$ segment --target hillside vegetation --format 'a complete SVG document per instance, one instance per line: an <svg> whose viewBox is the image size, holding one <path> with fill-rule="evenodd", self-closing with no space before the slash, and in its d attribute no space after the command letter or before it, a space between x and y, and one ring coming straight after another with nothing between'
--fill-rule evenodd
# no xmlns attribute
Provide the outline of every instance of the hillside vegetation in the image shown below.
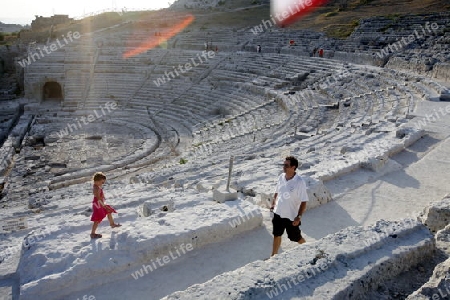
<svg viewBox="0 0 450 300"><path fill-rule="evenodd" d="M397 16L409 14L414 14L437 13L446 11L450 11L450 5L449 1L443 0L431 1L433 0L401 0L397 1L389 0L338 0L329 2L326 6L317 9L310 14L302 18L289 27L293 29L307 29L317 31L323 31L336 37L336 35L333 29L352 30L360 19L377 16ZM266 1L265 3L249 0L245 1L229 0L227 4L214 9L191 11L197 18L194 24L204 29L210 29L214 27L245 28L259 25L262 21L270 18L270 6ZM344 36L349 35L344 32Z"/></svg>

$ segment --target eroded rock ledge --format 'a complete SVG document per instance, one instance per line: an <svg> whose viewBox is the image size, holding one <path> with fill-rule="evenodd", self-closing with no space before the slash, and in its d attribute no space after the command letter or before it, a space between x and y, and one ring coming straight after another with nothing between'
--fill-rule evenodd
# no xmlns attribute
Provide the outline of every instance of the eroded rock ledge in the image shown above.
<svg viewBox="0 0 450 300"><path fill-rule="evenodd" d="M366 293L376 288L386 280L393 278L408 269L433 255L435 248L435 240L429 230L421 223L412 219L404 219L396 222L381 220L371 227L349 227L335 234L329 235L313 243L300 246L280 254L266 261L258 261L254 262L234 271L222 274L205 283L192 286L184 291L174 293L163 299L236 299L289 298L294 297L304 299L363 299Z"/></svg>

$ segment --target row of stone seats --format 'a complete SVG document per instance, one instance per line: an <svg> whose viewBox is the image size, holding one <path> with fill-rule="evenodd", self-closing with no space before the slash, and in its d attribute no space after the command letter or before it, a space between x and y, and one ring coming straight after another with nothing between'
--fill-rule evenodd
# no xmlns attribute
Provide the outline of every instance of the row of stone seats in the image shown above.
<svg viewBox="0 0 450 300"><path fill-rule="evenodd" d="M269 127L284 122L284 118L283 113L279 111L278 105L273 102L275 101L269 101L246 112L245 111L222 120L218 120L217 123L213 124L208 127L199 128L195 133L194 137L193 144L201 144L212 141L212 142L216 142L220 140L226 141L236 137L253 133L267 126ZM270 115L270 119L266 118Z"/></svg>
<svg viewBox="0 0 450 300"><path fill-rule="evenodd" d="M61 58L62 62L61 67L54 69L58 73L56 78L60 77L64 78L63 92L65 97L63 105L66 110L75 111L83 95L83 92L88 81L88 73L90 69L89 66L92 61L91 55L90 54L92 50L87 45L83 45L81 40L76 41L78 42L68 44L60 51L65 55ZM55 66L53 59L51 59L51 67Z"/></svg>
<svg viewBox="0 0 450 300"><path fill-rule="evenodd" d="M212 50L215 50L216 46L220 52L224 50L229 51L236 51L241 49L243 44L251 38L251 33L246 31L231 30L227 29L227 30L214 29L214 31L210 31L206 30L193 30L188 32L186 31L182 32L176 39L175 48L186 49L199 49L204 50L206 42L208 46L212 46Z"/></svg>
<svg viewBox="0 0 450 300"><path fill-rule="evenodd" d="M10 132L13 127L19 118L20 116L20 107L18 103L14 101L4 101L0 103L2 108L0 112L0 145L7 139Z"/></svg>
<svg viewBox="0 0 450 300"><path fill-rule="evenodd" d="M79 104L82 103L82 98L85 87L88 83L88 78L87 74L83 74L82 72L78 72L74 71L75 72L70 72L66 73L66 81L64 87L64 96L65 96L63 104L63 110L76 110Z"/></svg>
<svg viewBox="0 0 450 300"><path fill-rule="evenodd" d="M306 144L306 147L310 147L311 148L315 146L314 144L310 144L309 142L315 140L312 138L308 140L305 140ZM338 139L338 140L335 141L341 140L345 140L346 139L345 135L343 138L343 136L339 137L340 133L338 132L334 132ZM329 141L330 138L331 137L327 135L327 136L322 139L322 138L320 136L316 136L325 143L325 142ZM335 143L330 143L333 144ZM316 142L317 144L317 141Z"/></svg>
<svg viewBox="0 0 450 300"><path fill-rule="evenodd" d="M347 130L345 131L332 131L327 134L317 135L302 141L300 145L303 153L294 153L300 155L301 160L307 162L303 168L302 174L309 175L315 174L317 171L315 166L323 161L332 159L332 157L341 156L340 149L354 142L358 145L363 142L367 143L371 140L375 139L375 145L384 138L385 133L381 133L369 136L363 133L357 135L352 131ZM213 153L215 157L224 159L225 155L237 155L240 153L251 153L255 151L255 141L260 152L264 149L277 149L284 146L286 142L285 134L277 135L277 127L284 127L284 131L286 131L284 124L279 124L271 128L262 128L256 132L256 141L248 136L237 136L233 139L226 142L220 141L221 140L198 145L196 150L192 155L193 158L201 159ZM361 166L358 163L345 168L337 167L336 172L348 172L349 168L357 168ZM319 167L318 171L322 171L317 175L326 179L329 173L323 170ZM265 142L264 139L270 136L270 141ZM324 165L329 165L329 161L324 163ZM216 151L219 147L221 151ZM334 153L331 158L330 153ZM354 141L348 143L352 139ZM354 151L359 149L349 151Z"/></svg>
<svg viewBox="0 0 450 300"><path fill-rule="evenodd" d="M290 55L282 55L274 53L265 53L262 55L255 55L253 54L245 55L245 60L238 56L236 59L240 59L239 65L233 67L234 69L238 68L239 71L245 71L249 73L253 73L259 75L272 75L269 77L277 77L280 79L300 73L310 73L310 76L315 76L319 77L324 73L333 72L342 66L342 62L327 60L322 60L314 58L302 57L297 57Z"/></svg>
<svg viewBox="0 0 450 300"><path fill-rule="evenodd" d="M129 120L123 120L117 119L112 116L105 116L104 122L125 128L130 128L136 137L140 137L139 147L134 150L135 143L127 145L132 151L122 156L114 157L113 161L108 161L108 154L104 153L102 155L107 159L102 163L104 168L111 170L126 166L147 156L153 152L159 144L157 137L153 131L149 128L140 124L135 123ZM93 166L86 169L72 169L77 164L69 161L76 159L79 155L82 159L82 149L78 147L73 154L68 153L69 157L66 168L69 168L67 172L62 172L59 176L51 173L43 174L49 171L37 172L36 176L40 177L40 181L52 188L56 188L70 184L85 181L98 167L98 163L92 160ZM69 118L59 118L59 120L54 119L48 124L54 124L49 128L53 132L47 132L47 145L43 153L27 148L23 155L27 156L38 155L43 155L49 157L58 157L51 154L52 151L58 153L60 152L58 144L51 145L53 140L60 140L57 133L58 128L62 128L67 127L67 124L76 124L75 115L73 115ZM25 160L21 163L19 163L17 169L20 170ZM72 133L82 136L84 131ZM91 153L88 157L96 157L96 153ZM97 123L93 123L90 127L95 127ZM86 139L83 144L90 143ZM72 137L66 142L69 143ZM78 113L77 118L81 117ZM102 142L109 142L105 140Z"/></svg>
<svg viewBox="0 0 450 300"><path fill-rule="evenodd" d="M75 117L79 118L82 114L83 116L83 111L78 111L76 115L72 114L65 113L60 111L57 111L57 107L53 107L53 112L55 113L49 112L53 114L52 115L51 121L40 121L39 124L34 125L33 127L34 136L36 132L42 132L37 135L47 136L46 137L45 143L46 143L48 147L43 149L45 149L49 148L51 143L49 141L55 138L57 141L58 137L56 135L59 129L56 128L57 127L61 129L65 126L68 126L68 124L76 124ZM48 124L54 124L57 126L56 127L52 125L56 129L49 129L50 131L54 130L53 131L54 136L49 135L48 131L46 133L39 131L41 130L37 127L41 127L44 125L41 124ZM48 157L49 153L39 153L39 148L38 148L34 150L34 151L38 150L36 153L32 153L28 151L23 151L23 153L21 153L23 157L32 157L37 156L35 155L41 156L41 154L45 156L46 154ZM20 170L18 169L25 170L27 163L27 162L22 159L21 161L20 157L18 160L19 162L16 169ZM135 154L140 156L139 151L138 151L131 155L126 155L127 159L137 160L141 158L143 158L142 157L134 157ZM146 151L152 151L152 145L148 145L142 148ZM33 184L33 180L37 180L30 176L27 180L29 184ZM113 116L106 115L101 118L104 120L110 118L114 119ZM132 126L132 122L127 121L124 123L126 123L124 127L128 127ZM138 128L134 130L139 136L139 132L143 132L141 126L141 129ZM149 138L148 141L153 143L157 140L155 135L153 139ZM93 112L89 110L85 110L85 116L89 114L92 114ZM41 182L42 182L46 187L48 183L45 182L46 178L42 178ZM79 130L74 133L74 135L78 135L83 133ZM146 152L143 156L143 157L147 156L149 152ZM39 172L38 176L46 176ZM52 173L47 175L51 176L46 179L53 177ZM38 113L37 110L33 110L34 114ZM24 183L20 181L19 185L21 186ZM75 125L71 125L73 129L73 127L78 127ZM55 156L50 155L52 157L57 157L57 155L53 155ZM50 113L46 112L46 116ZM71 131L70 129L69 135L71 135ZM116 162L120 163L120 159ZM75 182L78 179L74 178ZM147 131L151 133L154 131ZM47 139L48 137L49 139L48 141ZM47 150L44 152L48 152ZM127 164L125 161L125 165ZM29 178L31 181L28 180ZM95 126L95 124L92 125Z"/></svg>
<svg viewBox="0 0 450 300"><path fill-rule="evenodd" d="M145 77L139 74L130 74L124 73L120 76L106 73L94 73L93 77L91 80L89 91L85 100L85 107L90 108L97 108L98 106L111 101L123 102L127 101L130 97L140 86Z"/></svg>
<svg viewBox="0 0 450 300"><path fill-rule="evenodd" d="M3 142L1 147L0 148L0 178L3 177L10 166L12 164L13 160L14 151L13 142L12 138L8 138ZM2 184L4 180L1 180L0 184Z"/></svg>
<svg viewBox="0 0 450 300"><path fill-rule="evenodd" d="M332 159L329 154L334 153L333 157L340 156L344 153L349 153L361 151L360 145L364 144L376 146L383 140L390 131L395 131L395 125L386 132L386 127L375 128L374 133L367 133L365 129L358 127L351 130L336 130L323 134L315 135L301 141L302 154L300 156L301 160L306 162L303 173L307 175L316 174L322 179L329 179L330 174L325 166L329 166L329 160ZM193 155L198 158L204 158L212 153L218 158L224 158L223 152L227 155L236 155L240 153L251 153L255 151L255 139L252 144L248 136L244 136L229 140L225 144L221 141L213 142L197 146L197 150ZM286 138L283 134L279 136L276 135L276 128L261 128L260 132L256 133L258 148L260 152L264 149L272 149L284 146L286 142ZM347 172L352 169L359 168L361 165L357 162L345 162L338 165L332 173L336 175L343 172ZM270 143L263 140L266 135L271 137ZM400 149L399 145L395 144L396 148ZM348 149L344 150L345 146L349 146ZM219 147L221 152L216 152ZM384 155L384 152L380 153L380 155ZM403 143L400 139L398 142ZM328 162L320 163L327 160Z"/></svg>
<svg viewBox="0 0 450 300"><path fill-rule="evenodd" d="M301 169L300 173L308 176L313 176L317 179L325 181L332 179L338 176L362 167L362 163L370 158L366 152L366 149L378 149L378 151L371 151L371 156L376 157L383 157L391 151L389 147L397 149L402 149L406 146L401 139L387 146L385 141L388 135L393 136L389 131L394 131L393 135L395 136L395 126L389 129L384 126L380 126L378 130L375 126L374 131L370 133L360 128L355 128L344 130L337 130L321 135L317 135L302 141L300 152L296 154L304 163Z"/></svg>
<svg viewBox="0 0 450 300"><path fill-rule="evenodd" d="M424 100L437 100L441 94L441 92L436 91L434 86L427 85L426 82L422 81L410 81L406 82L407 86Z"/></svg>
<svg viewBox="0 0 450 300"><path fill-rule="evenodd" d="M368 18L360 21L360 24L350 37L351 38L358 38L378 36L384 32L393 32L392 36L398 35L403 37L403 33L408 30L412 31L415 29L419 29L420 25L425 26L425 22L434 23L432 22L440 23L444 21L446 16L448 16L448 13L444 13L440 15L438 14L427 14L411 16L412 15L393 17L392 18L386 17L378 17Z"/></svg>
<svg viewBox="0 0 450 300"><path fill-rule="evenodd" d="M404 100L404 98L397 99L397 95L390 95L392 88L392 82L387 82L384 78L383 74L372 74L370 78L366 77L371 73L361 73L365 77L363 82L358 76L351 76L351 81L343 85L333 85L333 89L335 89L337 94L342 95L343 100L341 100L342 106L340 110L344 110L346 105L351 105L351 107L360 103L361 102L366 102L371 105L360 111L365 114L368 112L377 114L377 117L371 117L372 121L375 119L379 120L381 115L386 113L394 107L399 107L404 108L409 106L409 101L404 101L398 106L398 100ZM380 101L381 106L377 107L372 105ZM385 96L384 94L377 95L384 90L388 92ZM374 77L378 80L369 79ZM403 115L404 113L402 112L398 114ZM365 120L361 117L361 121ZM389 103L389 106L384 105Z"/></svg>
<svg viewBox="0 0 450 300"><path fill-rule="evenodd" d="M408 78L402 77L401 75L394 72L384 72L382 77L380 77L380 81L385 82L386 85L392 84L394 82L401 81L396 84L396 88L404 99L405 112L407 115L413 112L415 108L417 103L424 99L421 95L417 93L408 86Z"/></svg>
<svg viewBox="0 0 450 300"><path fill-rule="evenodd" d="M403 90L395 81L389 81L384 73L378 74L376 73L371 75L371 78L377 78L377 80L370 79L366 75L364 81L365 82L357 83L360 82L358 78L352 78L352 82L343 86L338 86L339 89L343 88L342 93L343 95L347 95L342 102L345 103L351 101L352 97L360 95L363 97L370 97L369 102L379 102L379 107L373 106L372 114L377 113L376 118L372 117L372 122L374 119L379 120L381 115L391 112L391 115L404 115L414 107L414 103L409 94L406 98L402 95L398 95L392 94L396 91L392 88L399 88ZM353 90L355 81L359 88L354 92ZM393 108L398 108L403 111L398 112L392 111ZM386 95L382 94L378 96L377 94L384 91L386 91ZM350 92L350 97L346 93Z"/></svg>
<svg viewBox="0 0 450 300"><path fill-rule="evenodd" d="M29 112L25 112L27 113L22 114L17 122L17 123L11 131L10 136L12 138L13 142L13 146L16 151L21 148L21 143L23 139L28 131L31 125L33 120L33 115Z"/></svg>
<svg viewBox="0 0 450 300"><path fill-rule="evenodd" d="M259 33L258 35L254 35L251 43L255 48L258 44L262 46L262 52L266 47L279 48L288 45L290 40L294 40L295 43L300 44L304 41L308 41L308 45L314 45L319 48L321 41L324 37L325 34L302 30L294 30L286 29L282 31L275 29L265 30L265 33Z"/></svg>
<svg viewBox="0 0 450 300"><path fill-rule="evenodd" d="M180 51L174 51L166 55L159 61L157 66L153 70L147 81L136 94L130 104L133 105L137 105L146 104L153 107L154 102L165 103L170 102L180 97L183 98L183 96L192 84L191 79L187 80L188 79L187 75L182 74L178 78L172 66L177 68L180 64L184 66L187 62L191 63L190 59L196 59L197 52L188 51L179 56ZM191 77L199 77L208 67L208 63L194 67L188 75ZM148 101L149 95L153 95L156 99ZM164 81L160 81L159 79L164 79Z"/></svg>
<svg viewBox="0 0 450 300"><path fill-rule="evenodd" d="M416 37L415 42L422 43L424 40L432 43L437 39L432 36L436 33L430 27L434 22L439 25L441 29L446 27L448 24L448 13L443 13L443 16L433 15L403 16L391 18L379 17L371 18L364 20L360 24L350 37L351 40L364 44L363 49L370 52L378 51L388 45L400 42L404 38L408 38L408 36L412 35ZM404 49L405 52L416 51L414 50ZM428 23L429 28L425 28L427 21ZM416 36L416 31L419 37ZM424 47L429 49L431 47ZM440 30L436 31L437 34Z"/></svg>
<svg viewBox="0 0 450 300"><path fill-rule="evenodd" d="M364 113L358 122L359 126L369 123L377 123L388 116L396 116L405 117L409 108L409 98L399 94L396 91L397 86L383 86L381 88L361 94L359 94L354 97L345 98L342 103L350 102L351 106L356 105L362 101L366 108L360 111ZM396 110L400 108L400 112ZM363 120L363 116L367 116Z"/></svg>
<svg viewBox="0 0 450 300"><path fill-rule="evenodd" d="M120 101L132 102L129 96L136 95L139 100L140 91L135 90L142 87L145 78L141 78L137 81L135 80L136 72L143 77L146 74L142 74L147 71L148 60L153 55L145 55L141 58L135 58L134 63L132 62L120 60L112 60L109 54L117 55L114 51L102 49L101 53L105 52L107 55L100 54L97 64L95 65L93 77L91 81L93 82L89 90L87 102L98 103L98 99L102 94L110 91L101 91L101 89L106 90L117 88L121 88L114 93L108 93L111 95L103 95L103 98L107 98L113 96ZM127 87L131 84L133 88L128 91L129 95L124 93L128 90L122 88L124 82L118 82L118 84L113 84L114 81L118 80L117 76L113 74L117 72L117 65L123 66L127 69L120 68L120 73L130 73L130 76L124 78L130 78ZM159 55L158 60L167 55L167 51L161 56L162 51L156 51L150 51ZM144 61L143 67L136 68L135 63ZM148 97L148 94L157 94L146 91L144 92ZM148 78L149 82L153 78ZM112 73L109 76L108 73ZM168 71L173 71L169 69Z"/></svg>
<svg viewBox="0 0 450 300"><path fill-rule="evenodd" d="M215 113L217 114L221 112L214 112L215 108L220 106L220 103L231 100L230 97L230 93L228 93L224 90L220 89L213 89L204 85L200 84L198 85L194 85L188 90L186 92L181 99L178 100L174 103L178 103L183 106L188 110L196 114L201 115L207 116Z"/></svg>
<svg viewBox="0 0 450 300"><path fill-rule="evenodd" d="M312 90L308 90L299 92L294 95L279 95L283 100L282 105L288 110L295 115L295 123L291 124L291 128L295 128L295 134L298 131L303 133L314 134L316 120L321 118L318 117L319 113L319 105L315 101L315 97L310 96L314 94Z"/></svg>
<svg viewBox="0 0 450 300"><path fill-rule="evenodd" d="M181 88L176 92L180 92L180 95L182 91L186 89ZM174 86L175 85L173 85L169 83L168 85L167 83L168 88L170 86L170 88ZM159 90L170 90L167 88L163 87L163 88ZM172 99L174 98L169 96L167 100L174 100ZM258 66L251 66L253 69L257 67ZM179 86L179 81L177 81L177 85ZM244 79L247 81L248 79L249 78ZM219 73L221 72L216 72ZM238 81L240 80L235 80ZM213 75L215 75L214 73Z"/></svg>
<svg viewBox="0 0 450 300"><path fill-rule="evenodd" d="M253 139L255 134L270 127L275 125L275 123L270 124L265 117L264 117L255 113L254 114L237 117L231 120L220 121L212 127L198 130L194 136L195 138L193 144L195 148L199 146L206 147L219 143L228 142L238 142L239 138L245 136L249 139Z"/></svg>
<svg viewBox="0 0 450 300"><path fill-rule="evenodd" d="M95 73L117 74L127 73L132 74L145 74L148 69L147 67L125 61L119 60L110 60L112 61L104 60L99 59L96 63L94 69Z"/></svg>
<svg viewBox="0 0 450 300"><path fill-rule="evenodd" d="M378 77L379 83L380 81L380 86L384 86L389 89L388 96L391 94L394 95L392 98L388 98L387 101L391 101L393 103L393 107L402 109L396 114L405 116L414 110L416 103L419 99L415 93L406 88L406 84L401 77L393 76L393 73L391 71L381 72ZM400 102L396 103L399 98Z"/></svg>

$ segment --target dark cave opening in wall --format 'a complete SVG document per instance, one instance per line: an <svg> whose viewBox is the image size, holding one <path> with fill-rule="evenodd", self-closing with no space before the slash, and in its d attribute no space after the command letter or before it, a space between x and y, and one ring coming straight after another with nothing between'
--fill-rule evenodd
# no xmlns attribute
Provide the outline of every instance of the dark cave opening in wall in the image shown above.
<svg viewBox="0 0 450 300"><path fill-rule="evenodd" d="M47 82L44 84L43 91L43 100L63 100L63 98L62 89L60 84L56 82Z"/></svg>

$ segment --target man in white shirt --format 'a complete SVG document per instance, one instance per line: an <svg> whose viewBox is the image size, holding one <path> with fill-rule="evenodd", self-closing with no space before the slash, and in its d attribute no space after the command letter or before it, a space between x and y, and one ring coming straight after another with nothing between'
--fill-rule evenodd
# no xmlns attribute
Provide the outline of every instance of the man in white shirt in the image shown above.
<svg viewBox="0 0 450 300"><path fill-rule="evenodd" d="M285 159L283 166L284 173L279 176L271 209L274 213L274 216L272 220L273 226L273 232L274 238L272 256L278 253L279 248L281 244L281 237L286 229L287 234L289 239L300 244L305 243L305 239L301 236L301 232L299 227L301 224L301 218L305 210L308 199L307 191L305 182L300 176L296 174L296 170L298 167L298 161L294 156L290 156Z"/></svg>

